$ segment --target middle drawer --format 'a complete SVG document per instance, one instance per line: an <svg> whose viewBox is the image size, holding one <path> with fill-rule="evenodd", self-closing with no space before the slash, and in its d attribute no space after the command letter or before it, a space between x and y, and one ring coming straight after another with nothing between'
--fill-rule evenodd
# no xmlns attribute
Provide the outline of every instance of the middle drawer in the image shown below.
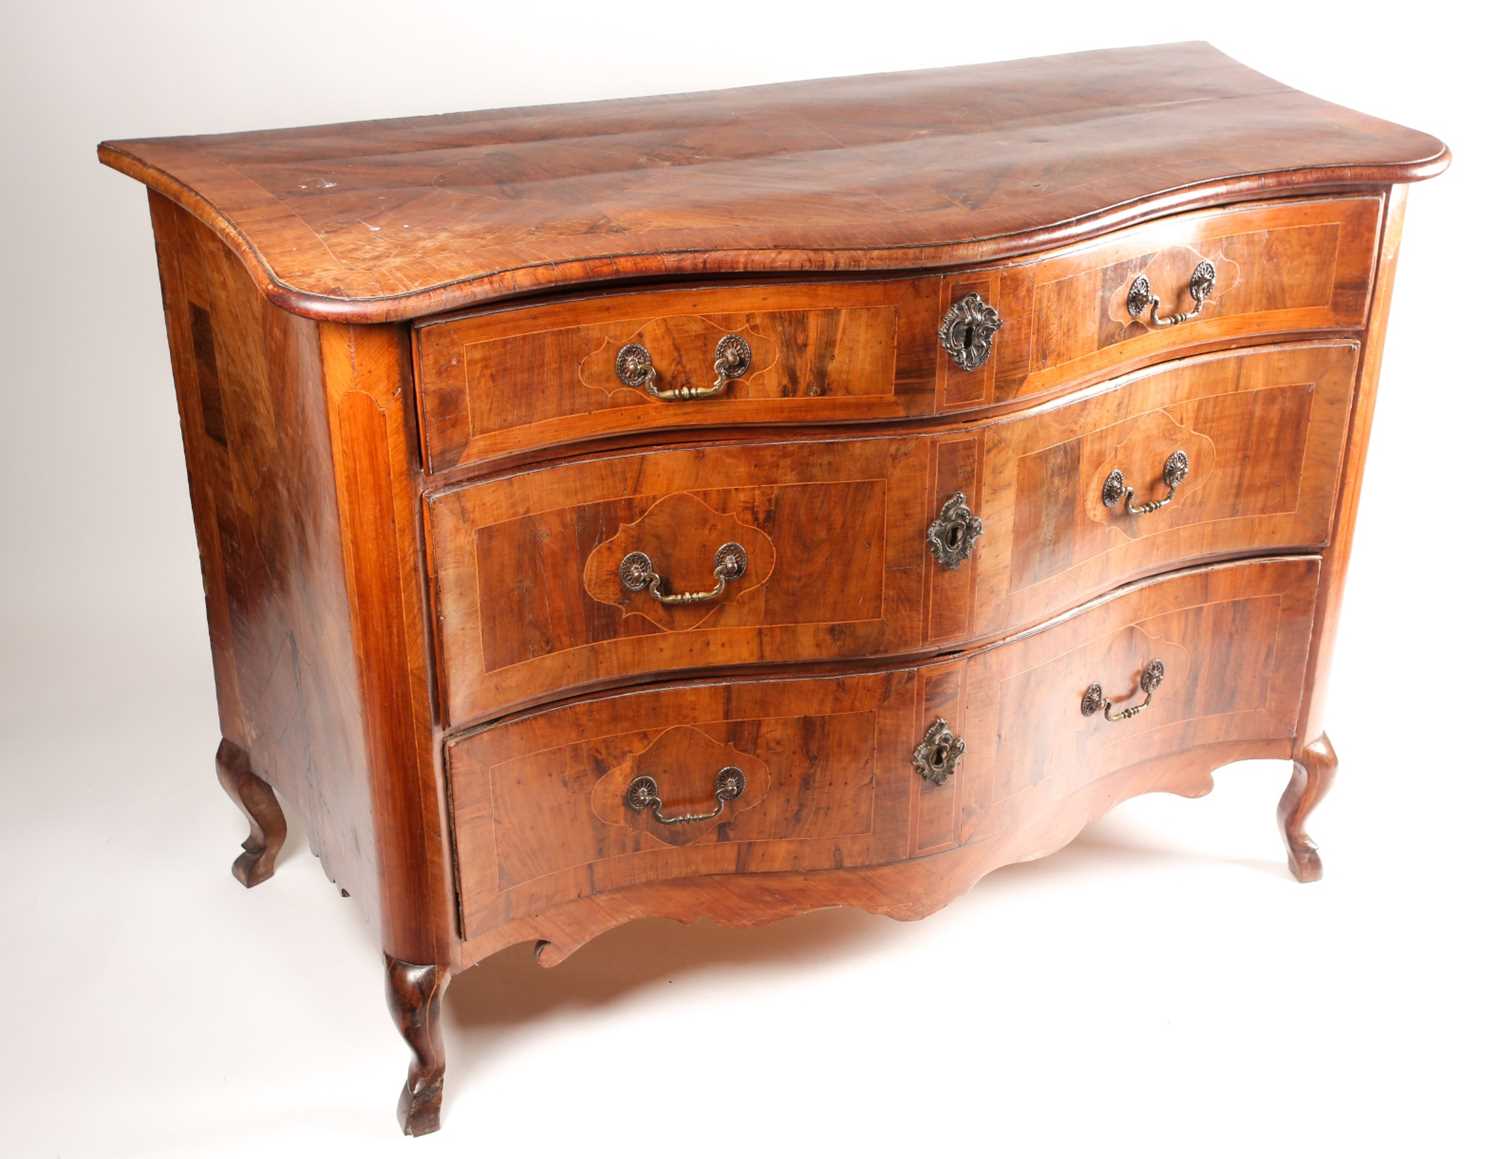
<svg viewBox="0 0 1500 1159"><path fill-rule="evenodd" d="M428 540L446 721L456 726L594 685L724 666L882 656L942 648L1028 626L1132 579L1196 561L1254 551L1318 547L1327 540L1345 436L1358 344L1343 341L1252 348L1189 359L1125 377L1036 410L977 422L858 437L735 441L608 455L532 468L437 492L427 499Z"/></svg>

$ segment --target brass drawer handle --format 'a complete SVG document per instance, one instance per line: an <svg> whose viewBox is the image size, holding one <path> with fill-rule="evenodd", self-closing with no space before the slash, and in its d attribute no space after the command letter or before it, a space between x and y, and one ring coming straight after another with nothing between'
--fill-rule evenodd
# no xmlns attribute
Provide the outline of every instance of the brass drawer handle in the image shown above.
<svg viewBox="0 0 1500 1159"><path fill-rule="evenodd" d="M1127 485L1122 471L1115 469L1107 476L1102 491L1102 501L1106 507L1113 507L1123 499L1126 511L1133 516L1146 515L1166 507L1172 500L1178 488L1185 480L1189 472L1189 458L1184 451L1178 450L1169 455L1163 464L1162 481L1169 490L1164 497L1139 505L1133 503L1134 489Z"/></svg>
<svg viewBox="0 0 1500 1159"><path fill-rule="evenodd" d="M662 813L662 802L656 781L649 775L637 776L626 789L625 804L634 811L641 812L650 809L655 820L660 823L670 825L712 820L722 813L728 801L738 798L744 791L746 782L742 770L734 766L726 766L717 773L715 780L715 808L709 812L697 814L687 813L669 817Z"/></svg>
<svg viewBox="0 0 1500 1159"><path fill-rule="evenodd" d="M1192 310L1163 317L1159 315L1160 299L1152 293L1149 279L1144 275L1136 277L1127 294L1126 307L1132 318L1139 320L1142 313L1149 307L1151 311L1149 321L1150 325L1163 328L1177 325L1199 316L1206 300L1212 291L1216 278L1216 271L1212 262L1206 260L1199 263L1191 275L1188 285L1188 291L1195 304Z"/></svg>
<svg viewBox="0 0 1500 1159"><path fill-rule="evenodd" d="M1106 720L1113 722L1129 720L1143 712L1149 707L1154 693L1163 683L1165 671L1164 663L1159 659L1152 659L1142 670L1139 677L1139 689L1146 694L1145 701L1115 713L1113 703L1104 697L1101 685L1097 683L1090 684L1084 694L1081 703L1081 711L1084 716L1092 716L1102 708Z"/></svg>
<svg viewBox="0 0 1500 1159"><path fill-rule="evenodd" d="M943 349L963 371L972 372L984 364L991 353L993 336L1003 324L998 311L986 302L976 293L970 293L953 303L943 317L938 334Z"/></svg>
<svg viewBox="0 0 1500 1159"><path fill-rule="evenodd" d="M722 597L728 583L745 575L748 568L748 556L744 547L732 541L721 546L715 554L713 575L716 582L712 590L672 594L663 591L665 579L656 572L652 560L645 552L632 551L622 559L619 570L621 581L625 589L632 592L646 590L663 605L672 606L707 602Z"/></svg>
<svg viewBox="0 0 1500 1159"><path fill-rule="evenodd" d="M645 389L652 397L668 401L687 401L707 399L723 395L730 381L744 376L751 366L751 350L747 341L736 333L721 338L715 348L714 383L709 387L687 386L663 389L657 385L657 373L648 349L639 343L629 343L619 350L615 363L617 378L627 386Z"/></svg>

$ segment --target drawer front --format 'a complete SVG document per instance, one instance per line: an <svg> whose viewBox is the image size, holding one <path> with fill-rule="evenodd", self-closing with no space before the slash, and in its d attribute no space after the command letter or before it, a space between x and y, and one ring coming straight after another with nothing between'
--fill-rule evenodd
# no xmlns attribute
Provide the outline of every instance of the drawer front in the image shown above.
<svg viewBox="0 0 1500 1159"><path fill-rule="evenodd" d="M699 683L603 696L513 719L450 742L447 755L460 905L466 939L563 903L636 885L694 876L861 867L895 862L1002 835L1017 841L1015 861L1051 851L1090 819L1076 813L1086 787L1152 760L1204 746L1290 739L1297 717L1318 574L1316 557L1287 557L1207 567L1130 587L1019 639L941 663L820 678ZM920 776L914 755L939 718L965 743L962 758L942 776ZM1118 720L1127 706L1142 703L1141 674L1160 660L1161 678L1143 712ZM1095 683L1110 706L1085 715L1082 704ZM1136 777L1122 795L1157 786ZM652 782L644 797L632 797L644 776Z"/></svg>
<svg viewBox="0 0 1500 1159"><path fill-rule="evenodd" d="M913 649L921 639L927 571L922 532L933 516L934 471L944 440L932 438L737 444L611 456L530 471L457 489L434 498L429 509L442 667L451 722L468 722L573 688L647 675L733 664L839 655L874 655ZM743 548L744 570L717 598L673 607L626 585L621 573L628 556L647 556L667 596L713 591L718 550L731 543Z"/></svg>
<svg viewBox="0 0 1500 1159"><path fill-rule="evenodd" d="M429 469L436 470L538 447L636 431L700 427L723 423L786 423L888 419L931 413L933 367L937 356L931 287L908 280L740 287L601 295L529 308L515 308L416 328L416 353L424 449ZM713 390L719 344L736 338L745 342L749 360L718 394L706 399L655 397L650 391ZM628 346L648 352L653 383L626 385L619 357Z"/></svg>
<svg viewBox="0 0 1500 1159"><path fill-rule="evenodd" d="M1349 341L1262 347L1204 355L1142 371L1069 403L993 424L983 439L982 513L986 526L976 558L971 617L958 628L956 595L945 601L951 627L966 636L991 634L1038 622L1118 584L1195 561L1261 550L1323 547L1328 541L1346 441L1360 346ZM1177 468L1186 472L1173 488Z"/></svg>
<svg viewBox="0 0 1500 1159"><path fill-rule="evenodd" d="M1196 345L1268 334L1363 328L1368 311L1382 203L1376 196L1288 201L1189 214L1129 230L1007 271L1023 282L1027 315L1013 310L1026 345L1014 348L1015 365L996 365L995 400L1055 392L1058 387L1181 352ZM1160 302L1161 318L1193 312L1192 275L1205 260L1214 266L1214 280L1197 316L1173 325L1152 325L1150 307L1131 313L1131 290L1142 276ZM997 295L1004 293L1004 277L993 283ZM971 284L982 293L987 283L981 278Z"/></svg>
<svg viewBox="0 0 1500 1159"><path fill-rule="evenodd" d="M1200 559L1326 543L1344 441L1358 346L1340 341L1206 355L1141 372L1059 405L966 427L946 427L888 437L745 442L616 455L526 471L441 492L428 502L444 693L450 723L464 724L574 689L641 677L733 665L882 656L957 644L1034 623L1129 580ZM957 494L983 524L968 556L942 567L928 538ZM724 581L717 596L679 605L663 604L629 567L645 558L660 594L712 596L725 544L743 549L743 572ZM1143 509L1169 496L1163 468L1175 457L1187 467L1164 507ZM1106 488L1115 473L1132 493L1107 506Z"/></svg>
<svg viewBox="0 0 1500 1159"><path fill-rule="evenodd" d="M967 272L874 280L717 287L591 295L543 305L514 307L416 326L415 353L425 462L436 471L542 447L632 432L741 424L830 423L897 419L988 407L1046 393L1216 342L1260 334L1360 329L1366 314L1381 198L1362 196L1258 204L1187 214L1121 232L1100 241ZM1001 321L982 363L966 370L942 348L938 333L948 311L972 292L994 307ZM1130 289L1143 276L1166 316L1190 311L1192 272L1205 260L1214 264L1215 279L1198 316L1174 325L1152 325L1150 309L1132 315ZM712 398L680 397L716 385L716 354L727 338L743 339L748 359ZM634 384L643 363L619 360L629 346L648 351L654 378Z"/></svg>

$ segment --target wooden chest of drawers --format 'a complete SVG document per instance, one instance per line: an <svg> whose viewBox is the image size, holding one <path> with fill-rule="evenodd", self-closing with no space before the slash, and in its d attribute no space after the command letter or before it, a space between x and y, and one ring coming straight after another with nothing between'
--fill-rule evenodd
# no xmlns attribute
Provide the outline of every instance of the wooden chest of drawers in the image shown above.
<svg viewBox="0 0 1500 1159"><path fill-rule="evenodd" d="M641 915L756 923L836 903L909 918L935 910L994 867L1051 853L1118 801L1149 790L1202 795L1219 765L1253 756L1294 762L1278 814L1295 876L1314 881L1322 867L1303 826L1336 770L1321 711L1369 429L1407 183L1442 171L1448 154L1437 140L1311 99L1193 44L718 93L284 131L105 143L100 159L148 185L207 601L222 733L217 772L252 829L233 871L247 887L269 878L287 830L278 797L297 809L328 875L367 909L387 958L390 1007L414 1054L399 1108L407 1132L436 1129L445 1069L438 1010L450 974L523 940L551 965L600 932Z"/></svg>

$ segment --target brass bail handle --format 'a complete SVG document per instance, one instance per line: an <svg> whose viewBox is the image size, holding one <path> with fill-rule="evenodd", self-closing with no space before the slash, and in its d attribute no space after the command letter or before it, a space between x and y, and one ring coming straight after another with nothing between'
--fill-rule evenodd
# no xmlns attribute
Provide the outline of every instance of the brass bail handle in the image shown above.
<svg viewBox="0 0 1500 1159"><path fill-rule="evenodd" d="M1138 682L1139 689L1147 695L1143 702L1116 712L1113 702L1104 697L1101 685L1097 683L1090 684L1084 694L1080 706L1082 714L1087 717L1102 710L1106 720L1112 722L1126 721L1138 716L1148 708L1156 691L1164 682L1165 668L1161 659L1152 659L1141 671Z"/></svg>
<svg viewBox="0 0 1500 1159"><path fill-rule="evenodd" d="M658 384L658 376L648 349L639 343L630 343L620 348L615 365L618 379L627 386L642 389L655 398L667 401L688 401L714 398L726 392L729 382L742 377L749 371L751 363L751 347L741 335L729 334L720 339L715 348L714 382L708 387L690 385L663 389Z"/></svg>
<svg viewBox="0 0 1500 1159"><path fill-rule="evenodd" d="M1149 306L1150 311L1149 324L1154 327L1163 328L1177 325L1200 316L1205 302L1213 290L1216 278L1216 271L1212 262L1206 260L1200 262L1194 270L1188 284L1188 291L1194 302L1194 306L1190 311L1163 316L1159 312L1161 303L1159 297L1152 293L1149 278L1144 275L1138 276L1133 282L1127 294L1126 307L1132 318L1138 320Z"/></svg>
<svg viewBox="0 0 1500 1159"><path fill-rule="evenodd" d="M674 593L664 590L668 586L666 580L657 572L649 555L641 551L632 551L622 559L619 570L622 585L627 591L636 592L644 590L666 607L710 602L724 595L728 583L744 576L748 569L748 554L742 545L732 542L721 545L715 554L713 576L716 582L712 590Z"/></svg>
<svg viewBox="0 0 1500 1159"><path fill-rule="evenodd" d="M712 811L698 814L690 813L667 816L662 811L663 804L656 781L649 775L637 776L625 791L625 804L634 811L641 812L649 809L657 822L668 825L681 824L711 820L721 815L728 801L738 798L744 791L746 782L742 770L734 766L725 766L718 771L715 780L715 806Z"/></svg>
<svg viewBox="0 0 1500 1159"><path fill-rule="evenodd" d="M1188 456L1184 451L1178 450L1169 455L1163 464L1162 481L1168 489L1166 496L1138 505L1134 503L1134 488L1127 484L1122 471L1115 469L1108 475L1103 486L1101 498L1105 506L1112 508L1123 500L1127 513L1133 516L1146 515L1161 509L1170 504L1177 490L1188 476L1190 466Z"/></svg>

